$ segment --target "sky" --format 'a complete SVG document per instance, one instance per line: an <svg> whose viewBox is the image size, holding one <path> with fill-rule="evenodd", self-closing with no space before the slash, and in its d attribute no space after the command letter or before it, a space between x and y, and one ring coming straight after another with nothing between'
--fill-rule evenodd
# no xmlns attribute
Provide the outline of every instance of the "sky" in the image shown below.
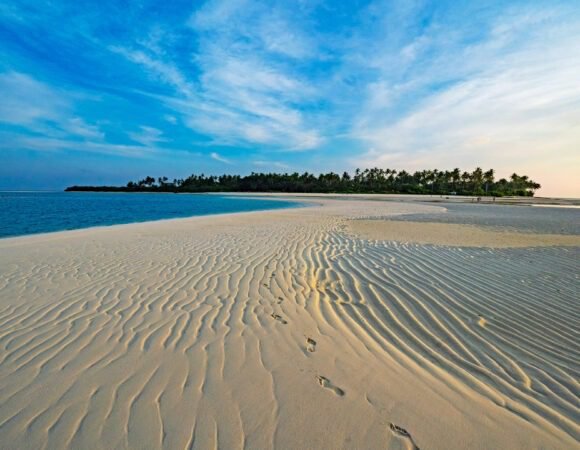
<svg viewBox="0 0 580 450"><path fill-rule="evenodd" d="M4 0L0 5L0 189L60 189L73 184L123 184L149 175L180 179L193 173L206 174L265 172L339 172L374 167L409 170L495 168L498 175L525 174L541 184L540 196L580 197L580 4L576 1L318 1L174 0L121 2L117 0L29 1Z"/></svg>

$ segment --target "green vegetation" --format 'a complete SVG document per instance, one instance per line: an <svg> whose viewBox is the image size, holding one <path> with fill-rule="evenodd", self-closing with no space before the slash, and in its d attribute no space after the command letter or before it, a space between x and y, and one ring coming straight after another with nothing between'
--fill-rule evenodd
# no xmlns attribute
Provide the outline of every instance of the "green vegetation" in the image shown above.
<svg viewBox="0 0 580 450"><path fill-rule="evenodd" d="M345 172L341 175L332 172L316 176L306 172L302 174L254 173L248 176L230 175L213 176L192 175L188 178L170 181L167 177L154 178L149 176L137 182L130 182L124 187L106 186L72 186L65 190L70 191L152 192L266 192L321 193L393 193L416 194L492 196L531 196L541 186L525 176L520 176L514 173L509 180L503 179L496 181L493 169L484 172L480 167L471 172L461 172L458 168L450 171L427 170L410 173L404 170L399 171L388 169L373 168L363 170L357 169L353 176Z"/></svg>

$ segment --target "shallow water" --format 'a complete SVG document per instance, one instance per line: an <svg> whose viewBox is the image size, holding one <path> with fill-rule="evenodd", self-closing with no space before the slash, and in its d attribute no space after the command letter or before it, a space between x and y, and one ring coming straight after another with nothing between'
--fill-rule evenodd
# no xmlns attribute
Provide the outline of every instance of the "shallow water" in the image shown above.
<svg viewBox="0 0 580 450"><path fill-rule="evenodd" d="M198 194L116 193L17 192L0 192L0 238L5 237L86 228L91 227L213 214L243 212L301 206L298 202L271 199L230 197L221 195Z"/></svg>

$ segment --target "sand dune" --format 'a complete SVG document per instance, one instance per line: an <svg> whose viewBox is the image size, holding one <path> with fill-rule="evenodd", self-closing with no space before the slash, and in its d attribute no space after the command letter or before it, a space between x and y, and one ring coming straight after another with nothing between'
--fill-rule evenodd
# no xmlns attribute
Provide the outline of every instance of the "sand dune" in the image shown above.
<svg viewBox="0 0 580 450"><path fill-rule="evenodd" d="M433 205L321 200L318 206L301 209L193 218L0 240L0 449L122 448L327 449L347 448L496 449L571 449L579 446L580 311L578 307L578 247L491 248L421 245L395 233L369 236L354 232L348 219L442 210Z"/></svg>

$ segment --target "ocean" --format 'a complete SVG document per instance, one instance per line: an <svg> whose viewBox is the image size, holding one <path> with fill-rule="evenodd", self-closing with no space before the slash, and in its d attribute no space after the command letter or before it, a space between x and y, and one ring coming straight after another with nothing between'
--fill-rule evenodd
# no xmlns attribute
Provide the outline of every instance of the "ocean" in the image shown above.
<svg viewBox="0 0 580 450"><path fill-rule="evenodd" d="M210 194L123 193L27 192L0 192L0 238L111 225L215 214L289 208L303 205L295 201L275 200L260 198L248 198Z"/></svg>

